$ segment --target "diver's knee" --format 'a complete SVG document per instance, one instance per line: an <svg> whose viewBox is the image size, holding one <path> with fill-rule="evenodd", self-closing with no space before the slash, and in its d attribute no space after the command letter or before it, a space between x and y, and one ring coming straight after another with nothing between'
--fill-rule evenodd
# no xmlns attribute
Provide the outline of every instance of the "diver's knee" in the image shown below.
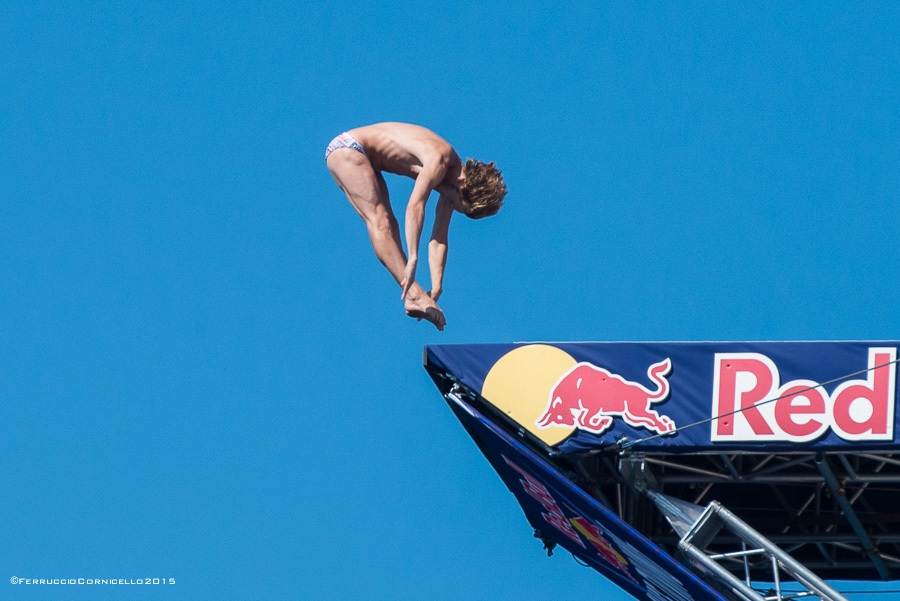
<svg viewBox="0 0 900 601"><path fill-rule="evenodd" d="M376 211L369 221L369 228L370 234L374 237L393 237L394 232L399 230L399 225L395 217L391 214L384 211Z"/></svg>

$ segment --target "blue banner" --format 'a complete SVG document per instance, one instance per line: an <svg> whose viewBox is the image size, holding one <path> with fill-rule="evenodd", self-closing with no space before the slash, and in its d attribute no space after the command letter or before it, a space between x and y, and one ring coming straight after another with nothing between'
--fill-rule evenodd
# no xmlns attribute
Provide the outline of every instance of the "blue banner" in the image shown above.
<svg viewBox="0 0 900 601"><path fill-rule="evenodd" d="M897 342L845 342L555 343L426 346L426 365L450 374L548 445L566 454L611 445L625 437L630 441L642 440L640 449L673 453L705 451L749 450L782 451L805 450L888 450L897 448Z"/></svg>
<svg viewBox="0 0 900 601"><path fill-rule="evenodd" d="M560 545L640 601L726 601L723 597L638 532L576 486L555 469L487 419L462 399L450 394L450 401L456 413L517 499L531 524L543 537Z"/></svg>

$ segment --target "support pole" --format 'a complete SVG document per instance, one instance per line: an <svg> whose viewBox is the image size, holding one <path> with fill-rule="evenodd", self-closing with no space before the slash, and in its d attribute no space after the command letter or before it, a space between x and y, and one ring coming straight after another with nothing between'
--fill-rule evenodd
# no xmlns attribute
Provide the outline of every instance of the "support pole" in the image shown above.
<svg viewBox="0 0 900 601"><path fill-rule="evenodd" d="M890 575L872 540L869 536L844 493L841 486L829 465L825 456L820 454L816 456L815 461L817 467L824 478L827 485L832 492L838 504L841 508L851 527L858 537L868 557L883 580L888 580Z"/></svg>

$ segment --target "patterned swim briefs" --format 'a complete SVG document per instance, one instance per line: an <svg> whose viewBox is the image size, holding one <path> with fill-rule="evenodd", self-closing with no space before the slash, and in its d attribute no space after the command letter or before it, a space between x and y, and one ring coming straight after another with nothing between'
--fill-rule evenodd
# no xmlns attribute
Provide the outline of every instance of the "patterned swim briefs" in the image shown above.
<svg viewBox="0 0 900 601"><path fill-rule="evenodd" d="M367 155L361 144L352 136L345 132L334 138L327 147L325 153L326 162L329 156L334 150L342 148L349 148L357 151L361 153L365 156Z"/></svg>

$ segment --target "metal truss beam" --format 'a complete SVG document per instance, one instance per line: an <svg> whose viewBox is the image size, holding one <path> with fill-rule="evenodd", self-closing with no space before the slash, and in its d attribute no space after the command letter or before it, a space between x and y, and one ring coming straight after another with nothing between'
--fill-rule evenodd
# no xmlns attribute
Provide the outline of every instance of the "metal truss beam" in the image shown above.
<svg viewBox="0 0 900 601"><path fill-rule="evenodd" d="M845 496L843 488L832 471L827 460L824 456L820 456L816 458L817 466L825 480L826 484L831 491L842 510L851 527L858 537L862 546L879 575L884 580L888 580L890 575L875 545L872 541L852 506Z"/></svg>

